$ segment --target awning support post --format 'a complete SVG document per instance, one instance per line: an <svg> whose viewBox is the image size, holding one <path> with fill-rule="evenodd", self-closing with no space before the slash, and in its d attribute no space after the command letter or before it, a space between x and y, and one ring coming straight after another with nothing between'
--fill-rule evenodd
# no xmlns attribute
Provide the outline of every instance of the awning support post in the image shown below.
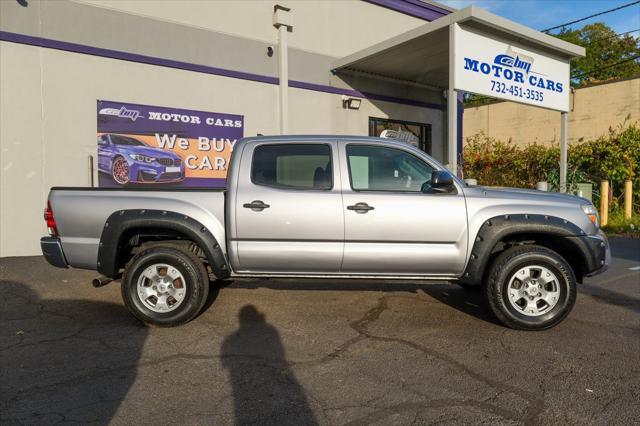
<svg viewBox="0 0 640 426"><path fill-rule="evenodd" d="M447 165L452 173L456 175L458 174L457 165L457 160L458 156L457 149L457 133L458 129L457 116L458 103L457 98L457 90L450 88L447 91Z"/></svg>
<svg viewBox="0 0 640 426"><path fill-rule="evenodd" d="M564 193L567 192L567 170L568 148L568 112L561 112L561 121L560 144L560 167L559 188L560 192Z"/></svg>
<svg viewBox="0 0 640 426"><path fill-rule="evenodd" d="M454 87L455 61L455 40L457 23L449 24L449 86L447 90L447 165L449 169L454 175L458 175L458 169L457 160L458 156L457 147L457 134L458 128L457 117L458 119L457 110L458 107L457 92Z"/></svg>

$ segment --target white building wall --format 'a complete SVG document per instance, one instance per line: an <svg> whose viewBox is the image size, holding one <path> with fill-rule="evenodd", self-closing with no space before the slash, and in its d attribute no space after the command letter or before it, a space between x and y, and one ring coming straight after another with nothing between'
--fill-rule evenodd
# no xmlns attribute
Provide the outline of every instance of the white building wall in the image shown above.
<svg viewBox="0 0 640 426"><path fill-rule="evenodd" d="M289 43L291 47L331 56L344 56L424 24L426 21L359 0L275 0L271 1L255 0L218 0L212 1L190 0L173 1L161 0L74 0L76 2L185 25L268 42L277 42L276 33L272 25L273 5L278 4L292 9L294 20L294 30L289 37Z"/></svg>
<svg viewBox="0 0 640 426"><path fill-rule="evenodd" d="M49 189L53 186L87 186L89 182L89 155L96 156L96 101L100 99L245 115L245 136L278 133L277 102L277 86L269 84L136 63L0 41L0 242L0 256L36 255L40 253L39 240L46 232L42 215ZM443 111L385 102L363 100L361 108L356 111L343 109L340 95L290 88L291 133L368 134L368 116L385 117L432 123L433 141L443 140ZM434 143L434 155L439 156L440 144Z"/></svg>

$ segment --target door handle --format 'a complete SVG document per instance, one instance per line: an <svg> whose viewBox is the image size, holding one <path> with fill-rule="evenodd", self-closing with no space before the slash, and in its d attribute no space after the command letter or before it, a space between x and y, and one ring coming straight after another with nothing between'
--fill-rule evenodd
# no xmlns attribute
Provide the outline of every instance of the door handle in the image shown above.
<svg viewBox="0 0 640 426"><path fill-rule="evenodd" d="M371 210L375 210L373 206L369 206L368 204L363 202L359 202L354 205L347 206L347 209L350 210L356 211L356 213L362 214L366 213Z"/></svg>
<svg viewBox="0 0 640 426"><path fill-rule="evenodd" d="M251 209L255 211L261 211L266 208L270 208L270 205L264 203L263 201L259 200L255 200L250 203L246 203L242 205L244 206L242 207Z"/></svg>

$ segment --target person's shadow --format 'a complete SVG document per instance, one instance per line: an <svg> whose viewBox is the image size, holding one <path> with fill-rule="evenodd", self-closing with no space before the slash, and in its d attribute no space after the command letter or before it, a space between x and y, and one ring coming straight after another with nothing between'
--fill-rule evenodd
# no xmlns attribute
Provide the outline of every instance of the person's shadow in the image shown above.
<svg viewBox="0 0 640 426"><path fill-rule="evenodd" d="M245 305L239 312L239 329L226 338L222 346L222 364L229 372L234 401L235 423L239 425L257 424L300 425L315 425L317 422L309 405L303 389L296 379L286 358L284 349L277 329L265 321L265 316L252 305Z"/></svg>

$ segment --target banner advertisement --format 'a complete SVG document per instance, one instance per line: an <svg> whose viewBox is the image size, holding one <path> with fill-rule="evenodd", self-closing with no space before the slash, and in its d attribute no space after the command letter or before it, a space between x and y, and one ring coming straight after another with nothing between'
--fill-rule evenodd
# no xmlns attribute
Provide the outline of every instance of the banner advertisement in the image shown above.
<svg viewBox="0 0 640 426"><path fill-rule="evenodd" d="M244 116L236 115L98 100L97 105L97 138L99 187L147 186L152 187L224 187L231 153L238 139L243 138Z"/></svg>
<svg viewBox="0 0 640 426"><path fill-rule="evenodd" d="M565 112L569 110L570 87L569 82L569 62L545 55L510 42L506 42L457 25L454 28L455 51L454 78L453 84L455 89Z"/></svg>

